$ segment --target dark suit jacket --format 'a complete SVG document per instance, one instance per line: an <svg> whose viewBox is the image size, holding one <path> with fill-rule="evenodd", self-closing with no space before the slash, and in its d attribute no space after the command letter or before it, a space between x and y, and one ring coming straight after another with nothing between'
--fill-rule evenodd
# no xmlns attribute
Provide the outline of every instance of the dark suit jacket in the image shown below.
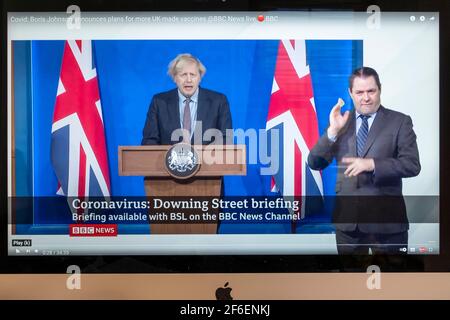
<svg viewBox="0 0 450 320"><path fill-rule="evenodd" d="M179 141L171 141L171 136L173 131L180 128L179 98L177 88L169 91L157 94L153 97L148 111L145 125L143 131L142 145L171 145L182 141L181 137ZM201 127L197 124L191 143L194 143L193 140L196 134L202 137L202 144L208 144L214 142L207 139L203 139L203 133L207 130L213 128L221 130L223 138L223 144L226 144L226 129L232 129L232 120L228 102L226 96L220 93L209 90L203 88L199 88L197 111L197 121L201 121Z"/></svg>
<svg viewBox="0 0 450 320"><path fill-rule="evenodd" d="M404 200L402 194L402 178L415 176L419 174L421 168L419 160L419 155L411 118L401 113L380 107L369 131L363 155L364 158L374 158L375 172L364 172L356 177L349 178L344 176L346 165L342 164L342 157L356 157L356 122L354 109L346 125L342 130L334 143L329 140L326 133L321 137L309 154L308 163L312 169L321 170L328 166L335 157L337 161L338 171L336 186L336 197L333 221L338 229L345 231L354 231L357 225L362 232L373 233L395 233L405 231L409 228Z"/></svg>

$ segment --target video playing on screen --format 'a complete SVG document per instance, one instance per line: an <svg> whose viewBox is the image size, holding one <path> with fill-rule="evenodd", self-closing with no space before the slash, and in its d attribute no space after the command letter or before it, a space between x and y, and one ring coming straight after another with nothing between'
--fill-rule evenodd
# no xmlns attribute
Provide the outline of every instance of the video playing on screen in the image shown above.
<svg viewBox="0 0 450 320"><path fill-rule="evenodd" d="M364 12L214 12L8 13L8 255L238 255L439 254L439 14L434 12L385 12L382 17Z"/></svg>

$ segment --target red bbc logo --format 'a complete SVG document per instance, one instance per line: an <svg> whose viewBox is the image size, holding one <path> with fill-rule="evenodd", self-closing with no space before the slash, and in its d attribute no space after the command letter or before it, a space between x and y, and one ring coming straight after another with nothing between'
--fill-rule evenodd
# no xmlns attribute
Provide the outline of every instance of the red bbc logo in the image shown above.
<svg viewBox="0 0 450 320"><path fill-rule="evenodd" d="M69 235L72 237L104 237L117 236L118 232L118 228L116 224L71 224L69 227Z"/></svg>
<svg viewBox="0 0 450 320"><path fill-rule="evenodd" d="M419 250L420 253L425 253L427 251L425 247L420 247Z"/></svg>

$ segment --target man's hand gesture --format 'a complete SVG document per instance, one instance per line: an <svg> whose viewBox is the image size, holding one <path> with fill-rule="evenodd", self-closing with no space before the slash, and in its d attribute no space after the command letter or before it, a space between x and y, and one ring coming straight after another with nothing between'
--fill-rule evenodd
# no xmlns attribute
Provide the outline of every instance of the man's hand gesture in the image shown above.
<svg viewBox="0 0 450 320"><path fill-rule="evenodd" d="M333 137L337 136L340 131L345 125L349 118L350 112L348 111L345 112L343 116L341 113L341 109L344 104L344 101L340 98L339 98L337 103L332 109L330 113L329 118L330 125L328 129L328 136L332 136Z"/></svg>

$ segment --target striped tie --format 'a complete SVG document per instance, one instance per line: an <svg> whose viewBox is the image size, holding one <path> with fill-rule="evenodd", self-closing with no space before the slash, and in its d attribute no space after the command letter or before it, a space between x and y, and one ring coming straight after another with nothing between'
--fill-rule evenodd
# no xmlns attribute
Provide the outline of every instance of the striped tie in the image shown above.
<svg viewBox="0 0 450 320"><path fill-rule="evenodd" d="M368 119L372 116L360 115L359 116L362 120L362 122L357 134L357 153L358 157L362 157L363 155L364 148L367 138L369 129L368 126Z"/></svg>

